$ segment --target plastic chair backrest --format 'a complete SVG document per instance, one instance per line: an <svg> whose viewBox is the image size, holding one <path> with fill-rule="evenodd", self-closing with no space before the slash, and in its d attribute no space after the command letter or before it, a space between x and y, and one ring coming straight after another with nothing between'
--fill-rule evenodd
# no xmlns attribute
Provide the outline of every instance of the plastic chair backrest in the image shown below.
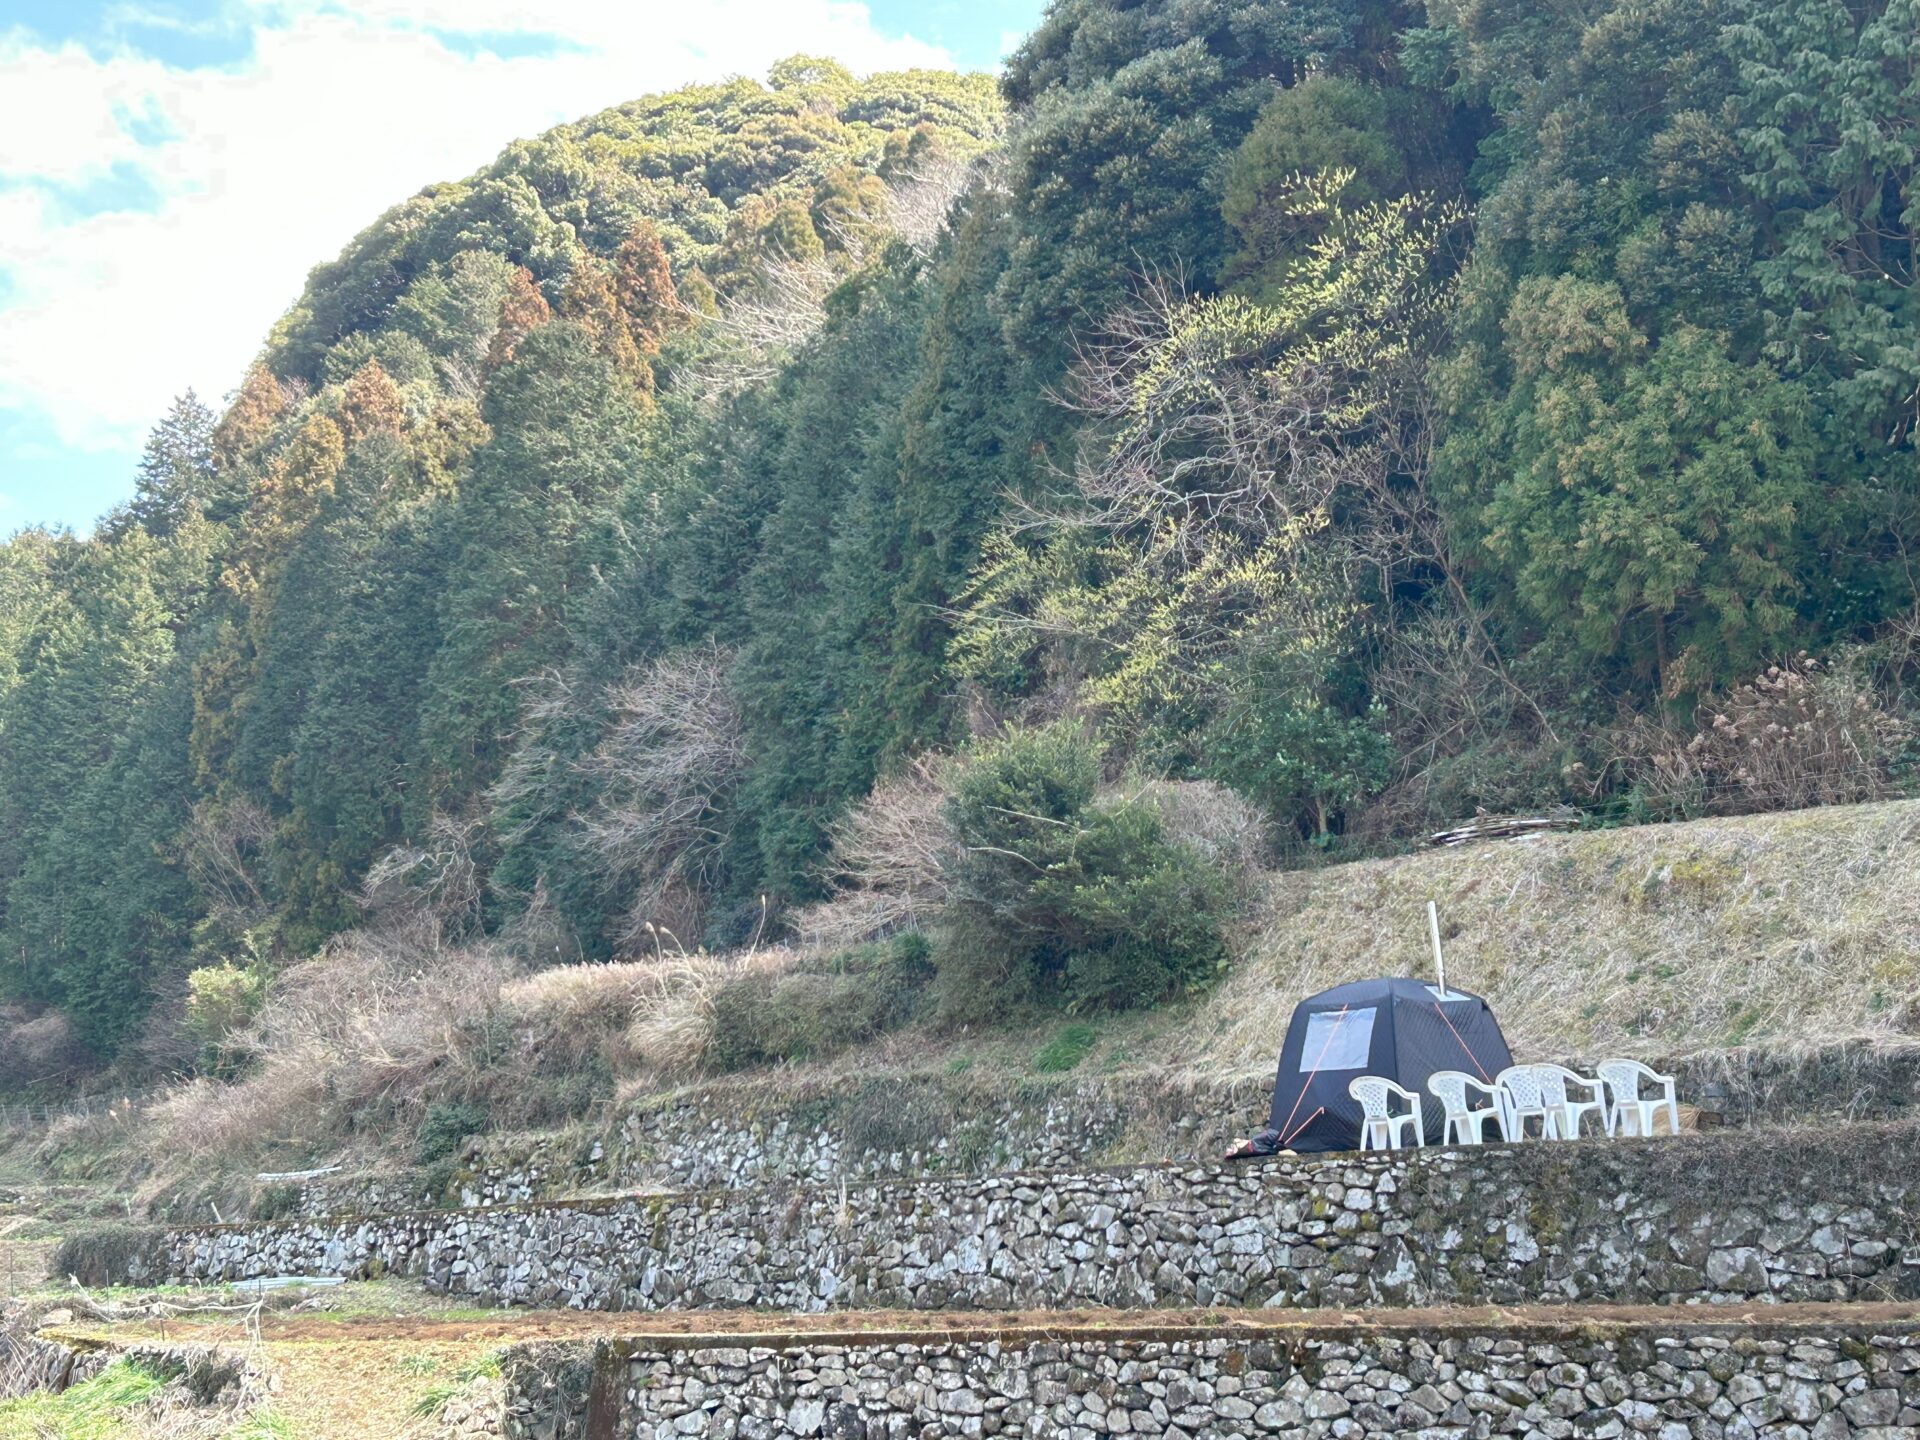
<svg viewBox="0 0 1920 1440"><path fill-rule="evenodd" d="M1639 1099L1641 1076L1654 1074L1650 1068L1630 1059L1612 1059L1600 1063L1596 1068L1596 1072L1618 1103L1632 1103Z"/></svg>
<svg viewBox="0 0 1920 1440"><path fill-rule="evenodd" d="M1544 1108L1545 1102L1539 1077L1531 1066L1517 1065L1502 1071L1497 1078L1497 1083L1507 1091L1515 1108L1522 1110L1535 1110Z"/></svg>
<svg viewBox="0 0 1920 1440"><path fill-rule="evenodd" d="M1384 1077L1372 1076L1362 1076L1354 1079L1349 1086L1349 1095L1361 1104L1365 1116L1369 1119L1387 1118L1389 1114L1388 1103L1388 1093L1392 1086Z"/></svg>
<svg viewBox="0 0 1920 1440"><path fill-rule="evenodd" d="M1553 1107L1564 1107L1568 1102L1566 1087L1567 1072L1556 1064L1530 1067L1547 1104Z"/></svg>
<svg viewBox="0 0 1920 1440"><path fill-rule="evenodd" d="M1439 1099L1448 1112L1463 1112L1467 1110L1466 1087L1471 1077L1460 1071L1439 1071L1430 1076L1427 1083L1428 1091Z"/></svg>

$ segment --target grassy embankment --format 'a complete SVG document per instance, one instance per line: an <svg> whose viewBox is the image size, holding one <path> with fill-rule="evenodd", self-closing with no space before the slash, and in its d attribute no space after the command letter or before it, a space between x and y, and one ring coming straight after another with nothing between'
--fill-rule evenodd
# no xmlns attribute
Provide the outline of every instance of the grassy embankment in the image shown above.
<svg viewBox="0 0 1920 1440"><path fill-rule="evenodd" d="M1023 1085L1058 1075L1256 1076L1267 1072L1298 997L1366 974L1430 974L1425 903L1439 902L1451 982L1490 998L1518 1055L1687 1054L1745 1046L1801 1051L1853 1038L1892 1044L1920 1040L1920 800L1657 826L1543 836L1333 867L1248 875L1231 971L1214 990L1188 1003L1130 1017L1040 1015L1016 1031L937 1031L923 1021L821 1057L730 1078L771 1092L834 1080L930 1074ZM528 973L490 949L444 947L420 932L357 933L286 978L248 1037L245 1079L187 1083L155 1106L68 1123L35 1144L36 1161L58 1178L104 1184L138 1200L193 1178L341 1161L351 1167L417 1163L466 1129L555 1131L711 1078L716 994L744 970L805 964L794 951L684 956Z"/></svg>

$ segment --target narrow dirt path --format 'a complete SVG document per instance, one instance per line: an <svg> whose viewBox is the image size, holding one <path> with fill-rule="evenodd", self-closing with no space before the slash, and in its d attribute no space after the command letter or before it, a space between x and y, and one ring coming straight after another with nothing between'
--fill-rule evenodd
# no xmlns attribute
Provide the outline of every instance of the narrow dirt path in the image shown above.
<svg viewBox="0 0 1920 1440"><path fill-rule="evenodd" d="M306 1342L489 1345L608 1336L671 1339L682 1344L710 1336L719 1342L785 1344L906 1336L1168 1333L1497 1328L1520 1331L1623 1326L1800 1328L1920 1324L1920 1301L1866 1304L1758 1304L1747 1306L1546 1305L1344 1310L1100 1310L983 1312L847 1311L812 1314L770 1314L762 1311L631 1313L556 1311L503 1311L487 1316L337 1316L283 1312L260 1316L257 1330L262 1343ZM49 1335L94 1339L157 1338L240 1344L247 1337L244 1327L227 1317L180 1317L163 1322L142 1320L105 1327L93 1324L56 1327Z"/></svg>

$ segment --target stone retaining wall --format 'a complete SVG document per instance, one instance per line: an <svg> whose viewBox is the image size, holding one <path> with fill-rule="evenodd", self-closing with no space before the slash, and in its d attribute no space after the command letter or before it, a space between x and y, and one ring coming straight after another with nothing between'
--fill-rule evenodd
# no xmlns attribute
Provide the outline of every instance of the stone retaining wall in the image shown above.
<svg viewBox="0 0 1920 1440"><path fill-rule="evenodd" d="M447 1182L412 1171L331 1177L304 1186L297 1212L305 1218L393 1211L395 1196L409 1195L414 1206L444 1203L472 1207L622 1190L684 1190L781 1181L822 1183L896 1176L988 1173L1146 1160L1211 1158L1265 1122L1272 1076L1226 1081L1198 1081L1149 1075L1085 1081L1042 1080L996 1085L943 1076L862 1078L783 1091L760 1084L724 1082L690 1089L626 1110L602 1126L567 1135L476 1137Z"/></svg>
<svg viewBox="0 0 1920 1440"><path fill-rule="evenodd" d="M1156 1338L1151 1334L804 1345L776 1349L634 1342L601 1346L592 1397L575 1389L570 1408L556 1410L551 1390L510 1391L505 1432L510 1437L676 1440L680 1437L921 1437L1003 1435L1091 1440L1108 1435L1251 1437L1278 1434L1317 1440L1396 1434L1427 1440L1487 1440L1496 1435L1562 1440L1757 1440L1911 1440L1920 1433L1920 1338L1912 1324L1837 1329L1716 1327L1684 1324L1474 1330L1323 1328L1289 1334Z"/></svg>
<svg viewBox="0 0 1920 1440"><path fill-rule="evenodd" d="M0 1401L42 1392L57 1393L65 1389L73 1378L75 1352L63 1345L41 1339L28 1331L15 1331L0 1323Z"/></svg>
<svg viewBox="0 0 1920 1440"><path fill-rule="evenodd" d="M988 1173L1137 1162L1209 1160L1266 1120L1272 1075L1205 1081L1150 1073L1079 1080L1070 1077L994 1083L962 1076L858 1077L777 1088L765 1082L716 1082L623 1110L603 1123L568 1134L477 1136L454 1166L433 1171L399 1170L322 1177L297 1188L266 1186L241 1203L222 1196L221 1213L318 1218L451 1206L478 1206L637 1190L680 1190L783 1181L823 1183L897 1176ZM1683 1101L1697 1109L1702 1128L1892 1118L1920 1111L1920 1045L1898 1048L1847 1045L1796 1055L1740 1050L1668 1062ZM155 1209L156 1219L205 1219L205 1196L177 1197Z"/></svg>
<svg viewBox="0 0 1920 1440"><path fill-rule="evenodd" d="M1772 1135L1763 1146L1743 1134L1296 1159L1284 1157L1248 1166L1150 1166L813 1187L771 1187L392 1216L179 1229L156 1236L155 1266L170 1280L233 1280L265 1274L408 1274L432 1289L498 1303L636 1310L758 1306L772 1309L1243 1306L1558 1300L1683 1301L1892 1298L1920 1287L1920 1146L1911 1125Z"/></svg>

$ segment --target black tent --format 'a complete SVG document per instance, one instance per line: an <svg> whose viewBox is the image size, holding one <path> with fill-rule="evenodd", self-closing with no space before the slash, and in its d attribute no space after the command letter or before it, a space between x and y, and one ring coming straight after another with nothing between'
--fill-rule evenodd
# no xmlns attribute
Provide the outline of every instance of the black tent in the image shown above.
<svg viewBox="0 0 1920 1440"><path fill-rule="evenodd" d="M1445 991L1413 979L1379 979L1349 983L1310 997L1296 1007L1281 1052L1268 1129L1252 1143L1255 1150L1291 1149L1304 1152L1358 1149L1360 1106L1348 1095L1349 1082L1360 1075L1381 1075L1422 1097L1425 1136L1429 1144L1439 1142L1445 1120L1439 1102L1426 1091L1426 1080L1437 1071L1458 1070L1488 1083L1513 1061L1499 1024L1483 998L1453 989Z"/></svg>

